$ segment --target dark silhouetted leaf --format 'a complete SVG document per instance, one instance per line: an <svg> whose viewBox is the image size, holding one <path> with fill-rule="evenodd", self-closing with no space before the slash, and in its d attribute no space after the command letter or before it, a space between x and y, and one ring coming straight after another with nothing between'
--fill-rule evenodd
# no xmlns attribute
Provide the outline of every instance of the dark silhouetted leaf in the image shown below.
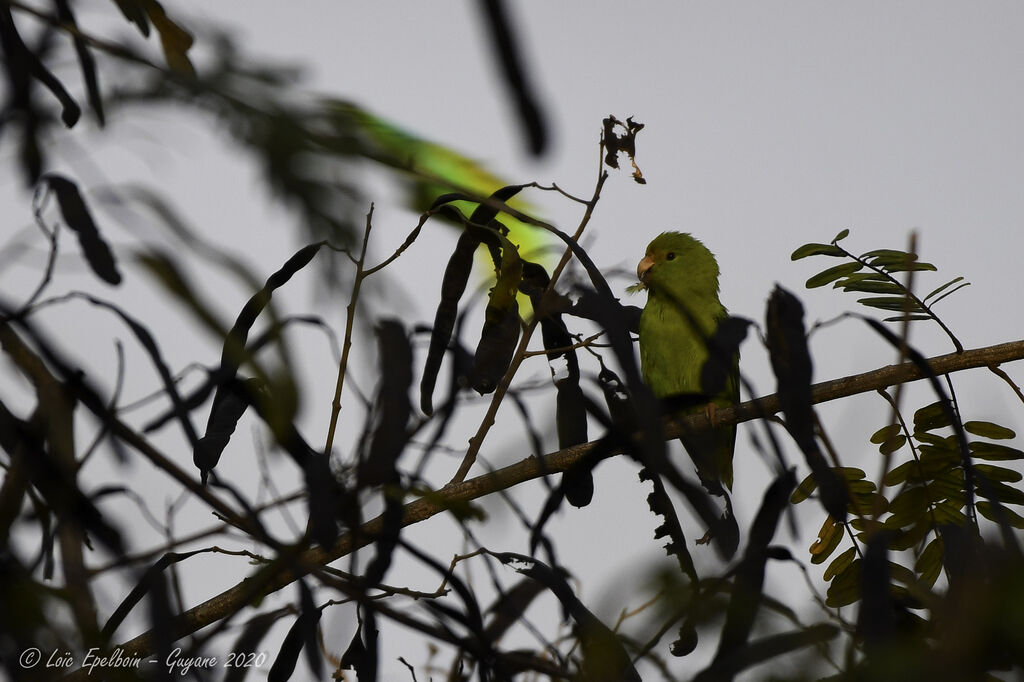
<svg viewBox="0 0 1024 682"><path fill-rule="evenodd" d="M490 293L485 311L485 319L480 341L476 350L471 378L472 387L481 394L491 393L495 390L499 381L508 369L519 340L520 321L516 296L523 276L523 263L515 246L506 239L501 238L501 265L497 280Z"/></svg>
<svg viewBox="0 0 1024 682"><path fill-rule="evenodd" d="M782 657L803 648L820 645L833 639L840 633L839 628L831 624L823 623L791 631L767 636L750 642L742 649L728 659L716 663L711 667L703 671L694 678L694 682L709 682L713 680L730 679L735 675L753 666Z"/></svg>
<svg viewBox="0 0 1024 682"><path fill-rule="evenodd" d="M843 483L827 464L818 446L815 434L815 418L811 401L812 364L807 344L803 321L803 307L794 295L777 286L770 297L767 309L767 343L773 370L777 379L778 393L787 428L802 451L819 488L822 505L833 518L841 521L846 519L847 493Z"/></svg>
<svg viewBox="0 0 1024 682"><path fill-rule="evenodd" d="M235 641L230 650L233 654L237 654L245 662L246 655L259 653L258 647L275 623L280 619L290 613L289 608L282 608L274 611L260 614L250 619L244 626L241 633ZM223 682L242 682L253 667L245 665L227 667Z"/></svg>
<svg viewBox="0 0 1024 682"><path fill-rule="evenodd" d="M492 250L499 248L498 235L483 226L491 223L498 214L499 209L489 203L480 203L468 219L455 209L446 212L445 202L468 198L461 194L451 193L437 198L432 208L440 206L438 211L463 225L463 231L449 260L442 280L441 295L435 315L433 329L420 385L420 408L427 416L433 413L432 396L437 376L445 351L450 344L458 315L458 304L465 290L472 268L473 254L485 238ZM491 194L490 199L496 202L505 202L522 189L522 185L511 185L499 189ZM506 328L511 326L511 316L499 315L492 323L506 323ZM515 284L517 289L522 278L523 266L519 259L519 275ZM493 350L500 350L496 341L489 341ZM516 333L518 336L518 312L516 318ZM505 336L510 335L510 329L505 328ZM509 268L514 267L510 256ZM508 280L514 279L510 270ZM513 291L512 300L516 297Z"/></svg>
<svg viewBox="0 0 1024 682"><path fill-rule="evenodd" d="M148 16L145 10L144 5L147 0L114 0L125 17L132 23L136 24L143 36L148 37L150 30Z"/></svg>
<svg viewBox="0 0 1024 682"><path fill-rule="evenodd" d="M420 408L427 415L433 414L432 396L437 376L445 351L451 340L458 313L458 303L465 289L472 269L473 255L480 242L475 234L465 230L460 236L444 273L441 290L441 298L436 311L434 324L421 381Z"/></svg>
<svg viewBox="0 0 1024 682"><path fill-rule="evenodd" d="M31 100L31 78L45 86L62 105L61 119L69 129L76 124L81 114L81 109L58 79L49 71L36 54L25 45L17 29L9 5L5 4L0 9L0 47L4 53L8 78L13 81L12 105L22 110L23 114L31 119L30 127L35 128L38 114L33 108ZM34 183L38 177L38 173L29 176L30 182ZM32 137L34 142L35 135L33 129Z"/></svg>
<svg viewBox="0 0 1024 682"><path fill-rule="evenodd" d="M768 555L767 551L796 482L792 468L780 474L769 487L751 527L748 543L743 558L736 569L731 598L729 602L718 648L709 670L717 672L729 669L731 660L746 647L761 600Z"/></svg>
<svg viewBox="0 0 1024 682"><path fill-rule="evenodd" d="M547 128L533 88L528 80L523 63L505 5L502 0L485 0L482 5L486 25L508 90L516 106L520 121L526 131L530 149L534 155L541 155L546 149L548 142Z"/></svg>
<svg viewBox="0 0 1024 682"><path fill-rule="evenodd" d="M698 578L692 558L687 549L686 540L671 500L659 477L653 476L645 476L641 473L641 478L651 481L654 487L647 499L648 505L652 512L663 518L661 525L655 531L655 540L668 536L669 542L665 547L667 553L676 557L682 572L688 576L692 582L697 583Z"/></svg>
<svg viewBox="0 0 1024 682"><path fill-rule="evenodd" d="M77 234L80 247L91 268L96 275L109 284L116 285L121 282L121 276L117 268L113 253L101 236L76 184L64 176L51 173L42 176L56 197L62 215L67 226Z"/></svg>
<svg viewBox="0 0 1024 682"><path fill-rule="evenodd" d="M356 670L357 675L362 674L358 671L365 665L366 655L366 648L363 641L362 630L362 623L360 623L357 628L348 648L344 652L340 660L339 668L343 670Z"/></svg>
<svg viewBox="0 0 1024 682"><path fill-rule="evenodd" d="M82 72L89 103L101 127L105 124L103 107L96 70L95 61L86 43L77 32L72 35L72 39ZM68 0L56 0L57 15L59 20L66 25L78 28Z"/></svg>
<svg viewBox="0 0 1024 682"><path fill-rule="evenodd" d="M311 669L318 678L322 667L318 648L316 632L321 612L314 604L308 587L300 579L299 584L301 610L285 637L275 660L271 667L267 678L269 682L286 682L293 674L301 651L305 648Z"/></svg>
<svg viewBox="0 0 1024 682"><path fill-rule="evenodd" d="M729 377L737 372L740 345L745 339L749 327L753 324L752 320L731 316L721 320L707 343L709 356L701 371L701 390L706 395L718 395L726 392Z"/></svg>
<svg viewBox="0 0 1024 682"><path fill-rule="evenodd" d="M378 323L377 330L380 377L374 417L375 423L368 456L358 463L357 476L360 487L382 485L397 481L396 463L408 440L408 425L412 409L408 393L413 378L412 365L412 349L402 324L398 320L390 319Z"/></svg>
<svg viewBox="0 0 1024 682"><path fill-rule="evenodd" d="M293 401L286 400L284 385L277 385L272 392L266 384L234 381L242 363L250 357L246 348L249 333L259 315L269 303L275 290L288 282L293 275L310 263L325 243L320 242L305 246L290 257L280 269L268 277L263 288L250 297L239 313L232 327L226 335L217 372L213 402L207 425L207 436L211 433L212 420L225 420L219 424L222 430L230 421L229 416L245 409L238 401L238 396L228 397L229 392L245 392L249 403L257 408L261 417L271 426L278 440L301 465L305 463L308 446L304 445L291 423ZM220 451L215 448L194 451L194 459L202 474L204 480L219 458L224 445L219 442L225 437L222 432L220 438L210 442L211 446L220 445ZM222 413L220 405L227 398L230 407Z"/></svg>
<svg viewBox="0 0 1024 682"><path fill-rule="evenodd" d="M488 610L491 616L486 625L484 633L489 640L495 642L499 641L508 629L520 619L536 597L543 593L545 586L536 580L524 579L500 595Z"/></svg>
<svg viewBox="0 0 1024 682"><path fill-rule="evenodd" d="M895 616L891 590L891 564L888 560L888 537L886 532L877 532L868 540L861 566L861 604L858 616L857 632L864 638L869 656L879 647L889 641L895 633ZM829 589L829 598L833 597Z"/></svg>
<svg viewBox="0 0 1024 682"><path fill-rule="evenodd" d="M612 422L613 426L624 434L629 434L636 430L636 420L628 390L617 374L603 366L597 378Z"/></svg>
<svg viewBox="0 0 1024 682"><path fill-rule="evenodd" d="M236 427L239 420L249 406L249 396L254 393L266 390L266 385L261 379L253 378L242 380L236 377L227 382L212 406L205 434L198 441L193 453L194 464L201 471L201 477L204 483L210 473L216 466ZM248 388L242 388L243 383L248 384Z"/></svg>
<svg viewBox="0 0 1024 682"><path fill-rule="evenodd" d="M624 123L613 116L609 116L603 120L603 130L602 143L606 151L605 162L609 167L619 169L618 156L620 152L625 153L632 163L634 171L633 176L635 181L640 184L647 183L635 161L636 149L636 135L644 128L644 124L634 121L629 117ZM615 130L620 129L624 132L620 136Z"/></svg>
<svg viewBox="0 0 1024 682"><path fill-rule="evenodd" d="M150 566L147 569L131 591L121 602L107 620L101 633L103 637L109 639L136 605L140 602L143 597L149 594L158 580L163 580L163 572L170 566L201 552L203 550L197 550L192 552L182 553L168 552Z"/></svg>
<svg viewBox="0 0 1024 682"><path fill-rule="evenodd" d="M511 553L504 553L494 555L504 563L521 564L516 570L546 587L559 601L564 609L575 621L582 654L581 674L584 679L595 682L640 682L640 677L618 636L599 620L576 596L562 573L530 557Z"/></svg>

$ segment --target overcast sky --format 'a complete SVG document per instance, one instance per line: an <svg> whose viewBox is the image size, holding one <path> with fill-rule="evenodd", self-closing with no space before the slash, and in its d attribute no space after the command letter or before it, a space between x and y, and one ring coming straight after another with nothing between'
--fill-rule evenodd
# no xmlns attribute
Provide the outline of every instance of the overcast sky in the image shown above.
<svg viewBox="0 0 1024 682"><path fill-rule="evenodd" d="M308 91L351 100L419 135L457 149L514 182L554 182L577 195L590 196L596 176L601 119L610 114L642 121L636 156L648 184L636 185L626 172L612 173L585 238L590 255L606 271L633 271L649 240L664 229L687 230L702 239L720 260L723 302L736 314L762 321L765 298L778 282L803 298L810 323L856 308L854 297L830 291L805 292L802 282L827 263L789 261L794 247L850 229L848 249L903 248L914 229L922 258L940 269L920 277L924 292L957 274L973 283L937 309L968 348L1020 339L1021 227L1024 217L1024 82L1024 5L1018 2L551 2L535 0L508 3L554 139L547 156L530 158L495 67L475 4L467 2L166 2L169 14L200 26L208 17L236 30L244 52L303 65ZM72 174L91 165L101 168L106 182L147 182L172 196L191 223L222 244L244 247L246 260L265 277L301 244L293 217L269 198L252 163L204 118L182 123L169 114L140 123L116 120L107 137L87 132L93 150L87 162L68 152L62 162ZM597 499L588 510L563 513L554 525L567 567L582 578L584 598L609 621L636 596L622 593L635 551L650 559L660 554L633 467L613 461L599 470ZM410 322L430 322L454 234L435 228L391 268L390 295L371 315L400 315ZM853 320L820 330L813 339L818 381L871 369L895 360L892 350ZM887 420L880 398L864 397L821 409L845 459L875 475L879 463L866 437ZM1006 386L982 371L956 379L970 417L1021 427L1021 407ZM333 382L330 351L321 336L302 360L308 383L303 425L312 433L323 433ZM768 474L741 431L736 460L736 502L742 522L756 511ZM374 255L387 255L415 223L415 216L396 206L394 193L377 181ZM187 315L172 309L153 323L159 332L179 335L169 352L178 370L191 359L211 364L218 353L215 340L181 330ZM294 311L314 310L341 329L345 303L316 296L316 278L305 278L282 298ZM489 439L492 464L503 465L523 456L522 427L509 409ZM578 206L549 194L530 195L543 217L570 231L579 219ZM30 224L29 202L6 164L2 189L8 224ZM764 355L753 338L744 347L743 370L762 394L775 390ZM74 345L91 361L114 367L109 333ZM910 339L931 356L952 351L949 341L925 324ZM31 290L39 269L8 267L0 276L5 289ZM394 656L423 661L423 650L399 650L387 664L392 675L406 674ZM248 294L236 287L222 302L226 316L233 315ZM806 549L821 522L808 521L792 546ZM144 307L143 283L120 298ZM146 242L147 236L120 232L126 247ZM499 530L511 532L516 524L494 509ZM527 372L542 378L547 371L539 360ZM328 619L341 643L346 625ZM155 385L144 375L134 396ZM198 601L222 587L192 591ZM101 3L94 16L109 16L114 9ZM436 524L413 537L444 533ZM251 475L251 464L224 462ZM624 277L611 282L621 291L631 282Z"/></svg>

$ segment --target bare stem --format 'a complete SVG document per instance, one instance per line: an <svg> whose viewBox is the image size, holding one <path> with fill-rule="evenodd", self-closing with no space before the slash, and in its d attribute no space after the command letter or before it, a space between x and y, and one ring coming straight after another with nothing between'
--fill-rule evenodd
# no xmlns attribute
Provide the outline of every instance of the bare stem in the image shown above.
<svg viewBox="0 0 1024 682"><path fill-rule="evenodd" d="M330 422L325 447L325 452L329 457L332 450L338 420L341 408L341 398L352 341L352 336L358 299L363 279L365 278L364 267L367 248L372 226L372 217L375 206L371 203L367 216L359 258L355 260L356 269L350 301L347 307L346 325L341 358L337 377Z"/></svg>

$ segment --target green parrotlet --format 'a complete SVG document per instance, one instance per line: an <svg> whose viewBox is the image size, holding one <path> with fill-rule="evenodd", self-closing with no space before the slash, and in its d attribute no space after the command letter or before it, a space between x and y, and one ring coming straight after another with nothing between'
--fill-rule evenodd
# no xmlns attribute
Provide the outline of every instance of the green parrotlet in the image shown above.
<svg viewBox="0 0 1024 682"><path fill-rule="evenodd" d="M681 414L706 413L713 419L715 406L729 406L739 401L738 356L732 358L724 390L709 396L701 384L702 369L709 357L708 342L727 313L719 298L719 266L713 254L698 240L688 233L664 232L651 242L637 268L637 275L649 295L638 325L642 377L657 398L685 395L699 397L699 403L681 409ZM723 485L731 491L733 479L733 457L736 433L735 426L723 426L710 431L681 437L683 444L695 464L702 485L713 495L726 495Z"/></svg>

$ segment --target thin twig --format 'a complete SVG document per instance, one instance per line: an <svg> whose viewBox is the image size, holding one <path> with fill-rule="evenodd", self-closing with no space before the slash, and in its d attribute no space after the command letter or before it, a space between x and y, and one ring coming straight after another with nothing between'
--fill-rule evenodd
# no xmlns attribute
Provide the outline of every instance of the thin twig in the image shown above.
<svg viewBox="0 0 1024 682"><path fill-rule="evenodd" d="M351 345L358 299L362 282L364 278L363 271L368 243L372 227L373 204L372 202L366 217L365 228L359 257L355 260L356 270L351 297L347 308L345 332L342 349L342 355L339 365L331 414L324 452L329 457L332 450L338 420L341 408L341 399Z"/></svg>
<svg viewBox="0 0 1024 682"><path fill-rule="evenodd" d="M988 369L1006 382L1021 401L1024 402L1024 393L1022 393L1021 389L998 364L993 364L988 367Z"/></svg>

